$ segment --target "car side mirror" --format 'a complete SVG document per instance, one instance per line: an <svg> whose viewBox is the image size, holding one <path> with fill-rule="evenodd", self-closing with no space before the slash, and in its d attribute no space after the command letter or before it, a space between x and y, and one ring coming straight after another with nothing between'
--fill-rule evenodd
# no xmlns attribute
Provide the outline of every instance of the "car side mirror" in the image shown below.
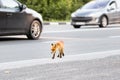
<svg viewBox="0 0 120 80"><path fill-rule="evenodd" d="M20 11L21 11L27 8L27 6L23 4L20 6Z"/></svg>
<svg viewBox="0 0 120 80"><path fill-rule="evenodd" d="M115 10L115 8L114 7L110 7L106 10L109 11Z"/></svg>
<svg viewBox="0 0 120 80"><path fill-rule="evenodd" d="M28 7L25 5L23 5L23 9L26 9Z"/></svg>

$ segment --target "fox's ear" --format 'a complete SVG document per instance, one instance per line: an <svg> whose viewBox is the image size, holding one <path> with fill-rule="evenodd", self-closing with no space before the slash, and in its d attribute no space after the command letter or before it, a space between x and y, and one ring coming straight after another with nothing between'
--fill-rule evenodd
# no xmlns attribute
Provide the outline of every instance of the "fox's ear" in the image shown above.
<svg viewBox="0 0 120 80"><path fill-rule="evenodd" d="M51 46L53 46L53 43L51 43Z"/></svg>

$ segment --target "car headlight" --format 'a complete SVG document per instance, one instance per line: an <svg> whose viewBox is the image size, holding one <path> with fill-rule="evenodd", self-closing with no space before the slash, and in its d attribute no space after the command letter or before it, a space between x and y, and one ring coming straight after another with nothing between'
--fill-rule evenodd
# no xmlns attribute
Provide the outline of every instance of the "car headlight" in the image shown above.
<svg viewBox="0 0 120 80"><path fill-rule="evenodd" d="M98 17L102 14L98 12L99 13L92 13L87 16L91 17Z"/></svg>
<svg viewBox="0 0 120 80"><path fill-rule="evenodd" d="M72 12L71 17L76 17L74 13L73 14Z"/></svg>

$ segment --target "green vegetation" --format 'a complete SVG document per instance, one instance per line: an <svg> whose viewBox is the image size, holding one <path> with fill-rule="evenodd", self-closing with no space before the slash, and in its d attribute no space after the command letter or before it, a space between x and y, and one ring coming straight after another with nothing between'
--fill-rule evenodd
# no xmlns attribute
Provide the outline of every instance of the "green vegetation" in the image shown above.
<svg viewBox="0 0 120 80"><path fill-rule="evenodd" d="M70 18L71 13L75 11L75 10L79 8L83 5L89 1L91 0L18 0L24 4L26 4L28 7L33 9L42 14L43 18L45 21L49 21L60 20L60 21L69 20Z"/></svg>

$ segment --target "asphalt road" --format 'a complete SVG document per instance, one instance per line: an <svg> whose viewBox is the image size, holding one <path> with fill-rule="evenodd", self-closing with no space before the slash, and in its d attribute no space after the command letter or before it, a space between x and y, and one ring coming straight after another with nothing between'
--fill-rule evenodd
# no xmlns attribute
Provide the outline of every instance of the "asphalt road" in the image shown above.
<svg viewBox="0 0 120 80"><path fill-rule="evenodd" d="M0 55L1 53L0 60L0 68L1 68L2 65L9 65L9 66L5 66L6 68L0 69L0 74L0 80L118 80L120 79L119 74L120 76L120 54L119 56L120 50L120 25L112 25L106 28L99 28L96 26L89 26L83 27L80 29L74 29L72 26L68 25L47 25L43 27L45 28L44 29L40 39L35 41L31 40L27 40L25 36L21 36L3 37L0 38L1 42L0 43ZM55 61L51 59L50 49L50 45L53 41L54 42L59 40L63 40L65 44L65 57L61 59L56 58ZM9 62L14 62L10 64L18 64L23 66L21 68L14 66L17 68L10 68L10 67ZM113 54L118 52L118 56L116 53L116 56L111 55L106 57L106 54ZM28 60L32 60L34 59L38 59L38 62L27 61ZM29 65L33 65L31 64L36 64L38 65L28 66ZM25 64L29 62L33 62L30 64ZM18 61L25 61L27 62L20 62ZM28 65L26 66L24 68L24 65ZM45 59L46 60L41 60L41 59ZM67 56L71 56L71 57L67 57ZM70 58L70 60L66 59Z"/></svg>
<svg viewBox="0 0 120 80"><path fill-rule="evenodd" d="M7 62L25 60L36 59L47 58L51 58L50 44L56 41L63 40L65 44L65 55L86 54L84 53L98 52L103 51L116 50L120 49L120 29L119 25L115 26L110 26L107 28L99 28L96 26L87 27L83 27L80 29L74 29L72 26L68 25L46 25L48 26L44 26L44 29L40 39L35 41L33 40L27 40L25 36L21 36L13 37L15 36L9 37L0 37L0 55L1 53L0 59L0 63Z"/></svg>
<svg viewBox="0 0 120 80"><path fill-rule="evenodd" d="M48 64L44 65L40 65L29 67L20 68L14 69L9 69L0 71L0 80L119 80L120 78L120 56L112 56L114 57L109 57L101 59L90 60L78 61L64 62L60 63Z"/></svg>

